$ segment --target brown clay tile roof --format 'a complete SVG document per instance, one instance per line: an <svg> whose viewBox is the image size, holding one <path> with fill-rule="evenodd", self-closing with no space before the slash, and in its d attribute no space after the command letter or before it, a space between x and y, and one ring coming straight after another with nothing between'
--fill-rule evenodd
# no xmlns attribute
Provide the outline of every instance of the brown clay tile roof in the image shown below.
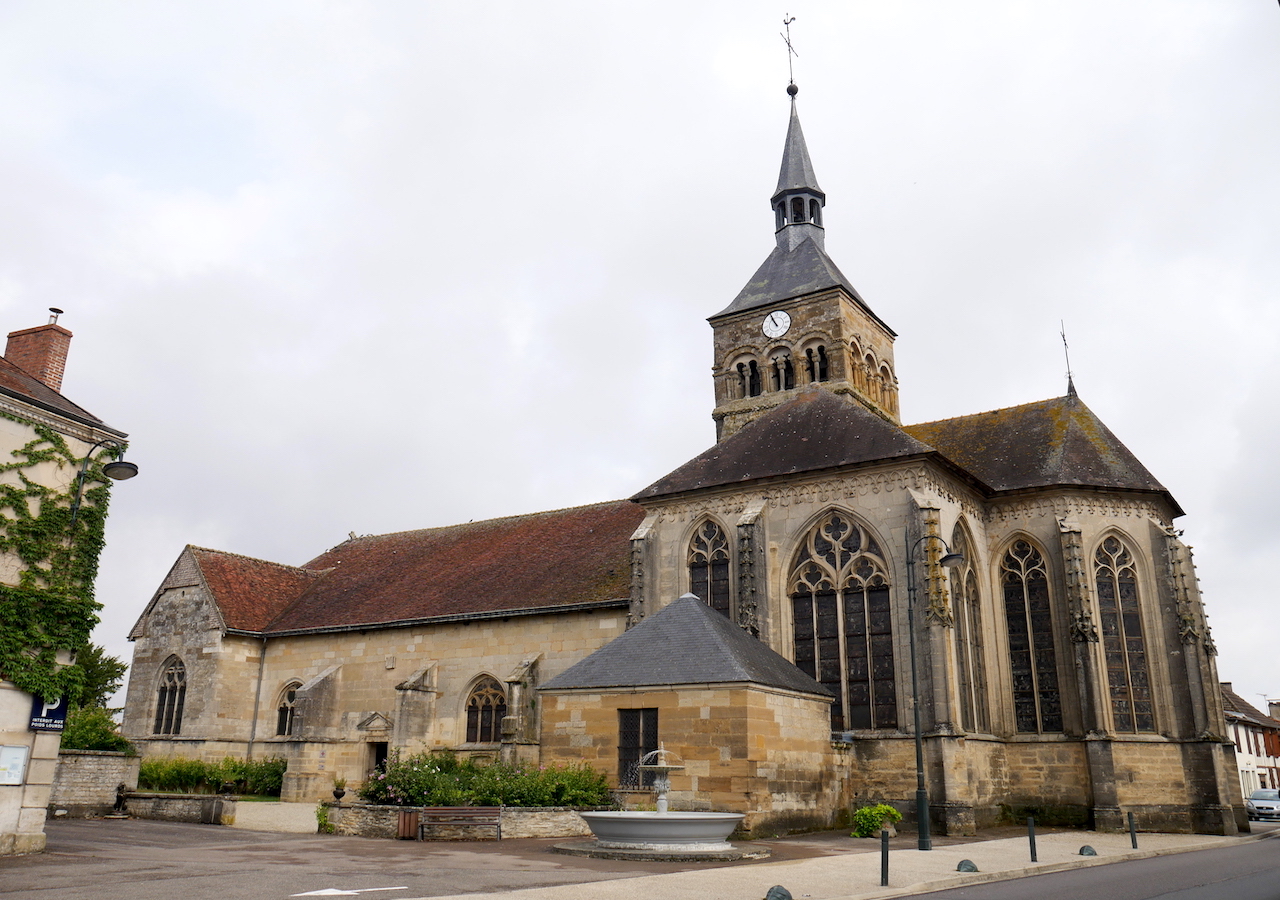
<svg viewBox="0 0 1280 900"><path fill-rule="evenodd" d="M639 500L706 488L819 470L929 454L932 449L856 401L846 399L816 386L775 408L632 497Z"/></svg>
<svg viewBox="0 0 1280 900"><path fill-rule="evenodd" d="M6 359L0 356L0 392L11 395L32 403L48 411L97 428L106 430L123 437L123 433L109 427L98 418L69 400L61 394L43 383Z"/></svg>
<svg viewBox="0 0 1280 900"><path fill-rule="evenodd" d="M1247 702L1233 690L1230 683L1220 683L1224 711L1231 717L1247 720L1259 725L1275 728L1280 728L1280 721L1269 716Z"/></svg>
<svg viewBox="0 0 1280 900"><path fill-rule="evenodd" d="M318 574L308 570L205 548L189 547L189 551L196 562L205 582L217 603L227 627L238 630L259 632L317 581Z"/></svg>
<svg viewBox="0 0 1280 900"><path fill-rule="evenodd" d="M630 590L630 537L645 515L640 507L626 500L418 531L353 538L303 566L323 575L265 630L276 632L390 623L446 616L543 608L628 598Z"/></svg>
<svg viewBox="0 0 1280 900"><path fill-rule="evenodd" d="M1163 494L1180 516L1183 512L1161 484L1077 396L1068 396L982 413L903 427L906 433L938 450L942 455L997 492L1066 486L1081 486L1153 492Z"/></svg>

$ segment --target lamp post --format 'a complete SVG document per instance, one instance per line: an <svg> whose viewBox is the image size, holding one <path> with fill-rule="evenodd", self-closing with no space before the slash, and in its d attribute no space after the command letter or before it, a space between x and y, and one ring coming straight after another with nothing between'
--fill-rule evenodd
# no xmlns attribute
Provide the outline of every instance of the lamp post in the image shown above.
<svg viewBox="0 0 1280 900"><path fill-rule="evenodd" d="M951 552L946 542L936 535L928 534L921 537L909 546L907 558L908 611L909 639L917 780L916 807L918 830L918 849L923 851L932 850L929 822L928 799L925 781L919 690L918 686L916 636L914 618L916 595L915 572L915 553L921 543L931 539L939 541L946 551L940 562L943 567L954 568L964 563L963 554Z"/></svg>
<svg viewBox="0 0 1280 900"><path fill-rule="evenodd" d="M81 463L77 477L76 488L71 508L71 515L69 529L73 531L82 501L83 488L89 466L97 449L104 446L111 446L123 452L124 446L118 441L108 437L99 441L92 446ZM126 480L136 476L139 470L136 464L120 459L106 462L102 468L103 474L114 480Z"/></svg>

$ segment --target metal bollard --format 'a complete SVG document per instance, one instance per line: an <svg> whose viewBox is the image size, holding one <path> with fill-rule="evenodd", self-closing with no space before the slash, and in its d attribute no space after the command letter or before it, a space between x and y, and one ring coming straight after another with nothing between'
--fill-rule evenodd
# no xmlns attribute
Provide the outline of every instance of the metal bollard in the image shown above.
<svg viewBox="0 0 1280 900"><path fill-rule="evenodd" d="M886 830L881 830L881 875L880 886L887 887L889 883L889 832Z"/></svg>
<svg viewBox="0 0 1280 900"><path fill-rule="evenodd" d="M1034 863L1038 861L1037 854L1035 832L1035 821L1033 816L1028 816L1027 820L1030 851L1030 861Z"/></svg>
<svg viewBox="0 0 1280 900"><path fill-rule="evenodd" d="M1131 839L1132 849L1138 849L1138 844L1136 828L1134 815L1131 811L1127 813L1128 825Z"/></svg>

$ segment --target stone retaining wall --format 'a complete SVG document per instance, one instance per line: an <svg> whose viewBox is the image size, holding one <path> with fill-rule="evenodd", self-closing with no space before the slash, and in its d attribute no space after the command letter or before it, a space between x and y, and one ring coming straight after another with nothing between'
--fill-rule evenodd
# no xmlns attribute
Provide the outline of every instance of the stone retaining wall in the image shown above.
<svg viewBox="0 0 1280 900"><path fill-rule="evenodd" d="M234 824L237 804L236 798L210 795L183 795L136 792L128 795L128 814L136 818L206 824L229 825Z"/></svg>
<svg viewBox="0 0 1280 900"><path fill-rule="evenodd" d="M504 807L501 816L503 838L529 838L570 837L590 834L590 829L576 810L567 808L530 808ZM397 838L399 815L403 811L413 811L415 807L379 806L325 802L325 806L329 808L329 820L337 834L392 839ZM431 838L446 840L481 840L494 838L495 830L492 826L435 826L428 831Z"/></svg>
<svg viewBox="0 0 1280 900"><path fill-rule="evenodd" d="M137 756L128 756L122 752L78 750L60 750L50 794L48 808L51 815L77 817L99 816L111 812L115 803L117 786L123 782L130 792L136 789L141 758Z"/></svg>

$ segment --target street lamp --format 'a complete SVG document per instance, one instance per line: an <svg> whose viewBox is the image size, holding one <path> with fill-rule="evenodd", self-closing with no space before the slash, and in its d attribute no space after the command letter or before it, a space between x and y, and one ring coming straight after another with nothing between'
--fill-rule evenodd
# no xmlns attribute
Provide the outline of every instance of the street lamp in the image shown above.
<svg viewBox="0 0 1280 900"><path fill-rule="evenodd" d="M910 545L907 556L908 614L910 654L917 784L916 805L918 828L918 849L924 851L932 849L929 823L928 800L925 780L919 691L918 686L916 636L914 617L916 595L915 574L915 553L920 544L931 539L939 541L946 551L939 562L943 567L956 568L965 562L963 554L952 552L946 542L937 535L926 534Z"/></svg>
<svg viewBox="0 0 1280 900"><path fill-rule="evenodd" d="M77 478L76 489L71 508L70 528L73 529L77 519L82 500L83 488L88 468L97 449L104 446L111 446L123 452L124 445L110 437L99 441L92 446L81 463ZM125 480L135 477L139 470L136 464L117 458L102 465L102 473L113 480Z"/></svg>

